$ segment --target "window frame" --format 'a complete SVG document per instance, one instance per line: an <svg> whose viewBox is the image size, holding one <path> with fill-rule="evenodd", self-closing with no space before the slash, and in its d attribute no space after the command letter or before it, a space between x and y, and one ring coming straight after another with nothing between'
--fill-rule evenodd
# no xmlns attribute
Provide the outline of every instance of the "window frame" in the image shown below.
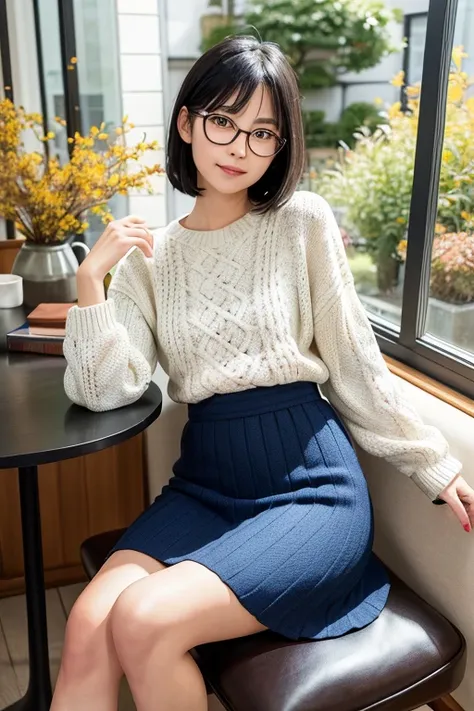
<svg viewBox="0 0 474 711"><path fill-rule="evenodd" d="M75 133L81 131L81 113L78 78L76 66L71 69L70 59L76 56L76 48L73 0L57 0L58 10L62 76L64 93L66 129L68 137L74 137ZM43 116L47 118L47 107L43 59L41 26L40 21L41 13L40 0L33 0L35 23L35 29L38 60L40 90ZM68 144L70 154L73 149L72 144Z"/></svg>
<svg viewBox="0 0 474 711"><path fill-rule="evenodd" d="M0 0L0 51L2 74L4 97L14 102L13 89L12 68L11 64L10 47L6 0ZM6 239L15 239L15 227L13 221L9 220L5 220Z"/></svg>
<svg viewBox="0 0 474 711"><path fill-rule="evenodd" d="M382 352L474 399L474 363L468 353L426 333L425 328L429 299L429 286L434 230L437 218L441 161L445 127L448 84L458 7L458 0L430 0L423 65L418 134L416 144L413 183L407 236L408 242L402 302L401 324L399 329L369 314L375 335Z"/></svg>

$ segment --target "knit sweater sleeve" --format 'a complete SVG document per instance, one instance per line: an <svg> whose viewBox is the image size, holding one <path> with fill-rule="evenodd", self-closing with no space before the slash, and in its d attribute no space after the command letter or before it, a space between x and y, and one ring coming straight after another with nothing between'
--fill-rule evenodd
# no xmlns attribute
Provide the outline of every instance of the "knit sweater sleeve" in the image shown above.
<svg viewBox="0 0 474 711"><path fill-rule="evenodd" d="M339 229L331 209L322 198L315 196L314 211L307 243L307 255L313 311L315 344L329 372L329 378L320 388L339 414L356 442L367 452L385 459L410 478L434 502L438 495L462 469L461 463L450 454L448 442L437 428L424 423L417 412L404 397L395 378L389 370L381 353L367 314L357 294Z"/></svg>
<svg viewBox="0 0 474 711"><path fill-rule="evenodd" d="M136 249L127 254L119 263L109 288L107 300L103 303L86 307L73 306L68 313L63 350L67 363L64 379L65 392L71 401L96 412L115 409L136 402L148 387L157 364L156 321L150 266L140 250Z"/></svg>

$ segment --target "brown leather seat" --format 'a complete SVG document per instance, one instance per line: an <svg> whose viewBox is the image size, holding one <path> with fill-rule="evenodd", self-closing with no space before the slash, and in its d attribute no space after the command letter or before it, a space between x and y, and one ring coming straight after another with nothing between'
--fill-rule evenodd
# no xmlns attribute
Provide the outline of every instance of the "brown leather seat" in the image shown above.
<svg viewBox="0 0 474 711"><path fill-rule="evenodd" d="M391 572L392 586L387 604L377 620L365 628L338 638L313 642L293 642L269 631L243 638L198 646L192 652L208 685L228 711L369 711L408 711L449 693L459 685L464 675L466 662L466 642L461 632L444 617L415 593ZM84 566L89 578L94 575L122 531L112 531L91 537L82 544L81 553Z"/></svg>

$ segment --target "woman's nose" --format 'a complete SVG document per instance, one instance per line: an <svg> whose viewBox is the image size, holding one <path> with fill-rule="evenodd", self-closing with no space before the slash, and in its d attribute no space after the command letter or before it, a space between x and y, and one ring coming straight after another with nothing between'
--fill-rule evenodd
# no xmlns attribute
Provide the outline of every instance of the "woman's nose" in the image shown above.
<svg viewBox="0 0 474 711"><path fill-rule="evenodd" d="M230 155L245 156L247 151L247 135L241 132L237 137L229 146L230 151Z"/></svg>

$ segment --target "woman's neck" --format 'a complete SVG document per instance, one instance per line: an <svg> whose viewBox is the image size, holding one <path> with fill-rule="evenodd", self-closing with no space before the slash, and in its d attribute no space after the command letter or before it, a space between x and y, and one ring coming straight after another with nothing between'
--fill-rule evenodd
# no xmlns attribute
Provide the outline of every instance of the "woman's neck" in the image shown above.
<svg viewBox="0 0 474 711"><path fill-rule="evenodd" d="M227 195L219 193L209 194L205 194L197 198L193 209L187 217L181 221L182 226L188 229L201 231L212 230L217 230L225 227L242 217L249 212L252 207L245 190L245 193L239 194Z"/></svg>

